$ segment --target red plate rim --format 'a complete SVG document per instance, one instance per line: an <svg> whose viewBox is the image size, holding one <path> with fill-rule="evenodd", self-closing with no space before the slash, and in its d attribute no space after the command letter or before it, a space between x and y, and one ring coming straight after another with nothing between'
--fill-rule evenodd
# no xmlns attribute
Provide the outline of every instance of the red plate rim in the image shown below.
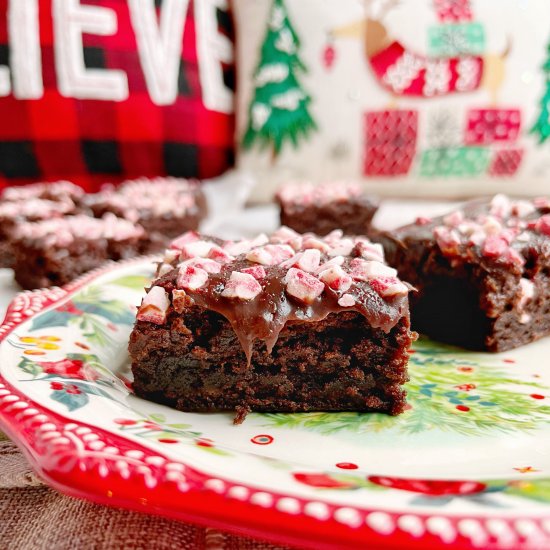
<svg viewBox="0 0 550 550"><path fill-rule="evenodd" d="M455 548L541 548L550 545L550 515L534 517L475 516L376 510L330 504L321 498L314 500L301 498L209 475L195 466L171 459L125 438L87 424L66 418L32 401L6 381L0 374L0 427L22 449L34 470L50 485L63 493L98 503L205 525L276 542L314 548L354 548L393 549L404 548L430 550L450 543ZM0 332L0 342L19 325L70 295L101 275L125 265L144 262L144 257L118 263L110 262L65 286L19 293L9 305Z"/></svg>

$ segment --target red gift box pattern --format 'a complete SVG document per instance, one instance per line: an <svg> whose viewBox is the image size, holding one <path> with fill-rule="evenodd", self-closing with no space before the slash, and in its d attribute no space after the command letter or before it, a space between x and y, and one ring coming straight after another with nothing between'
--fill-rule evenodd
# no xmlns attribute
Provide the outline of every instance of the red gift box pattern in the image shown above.
<svg viewBox="0 0 550 550"><path fill-rule="evenodd" d="M434 0L434 7L438 17L441 22L452 23L468 21L472 19L472 11L470 3L470 0Z"/></svg>
<svg viewBox="0 0 550 550"><path fill-rule="evenodd" d="M414 110L385 110L365 113L366 150L363 173L368 176L390 176L403 175L408 174L416 152L418 124L418 113Z"/></svg>

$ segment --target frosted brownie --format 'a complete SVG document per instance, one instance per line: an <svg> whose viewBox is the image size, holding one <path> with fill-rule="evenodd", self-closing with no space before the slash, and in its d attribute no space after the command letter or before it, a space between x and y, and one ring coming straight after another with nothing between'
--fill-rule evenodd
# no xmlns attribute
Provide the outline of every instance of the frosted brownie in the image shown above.
<svg viewBox="0 0 550 550"><path fill-rule="evenodd" d="M13 244L14 234L18 227L28 222L59 218L65 215L75 213L77 209L76 205L71 200L55 201L37 198L32 198L27 200L10 202L6 201L0 201L0 267L12 267L14 260L14 253Z"/></svg>
<svg viewBox="0 0 550 550"><path fill-rule="evenodd" d="M491 199L476 200L447 215L433 219L420 218L414 223L385 234L381 239L384 244L388 262L397 269L400 277L416 287L419 292L411 294L411 316L414 329L434 339L476 350L503 351L525 344L550 333L550 201L546 198L531 200L513 200L503 195L497 195Z"/></svg>
<svg viewBox="0 0 550 550"><path fill-rule="evenodd" d="M170 240L187 231L197 229L201 221L206 216L206 201L198 183L188 180L168 177L149 179L144 178L125 182L118 187L109 189L88 197L86 202L96 216L100 217L107 212L141 225L147 231L151 243L149 249L160 251L166 247Z"/></svg>
<svg viewBox="0 0 550 550"><path fill-rule="evenodd" d="M278 190L276 197L280 210L280 218L282 226L287 226L300 233L313 232L319 235L325 235L336 229L341 229L345 234L354 235L369 235L372 218L378 209L378 204L373 198L366 195L358 184L343 182L333 182L316 185L309 183L290 183L283 186Z"/></svg>
<svg viewBox="0 0 550 550"><path fill-rule="evenodd" d="M20 186L11 186L4 189L1 196L1 201L16 202L28 201L34 199L40 199L65 202L72 201L75 205L79 205L80 201L84 198L85 192L82 188L69 181L59 181L55 182L42 182Z"/></svg>
<svg viewBox="0 0 550 550"><path fill-rule="evenodd" d="M363 238L344 238L339 231L322 238L312 235L300 235L287 228L281 228L269 238L263 235L251 241L228 242L188 233L174 242L138 311L129 346L134 378L134 390L138 396L187 411L237 410L237 423L250 411L377 411L396 415L404 410L408 351L414 336L409 330L408 287L396 277L396 271L384 264L382 247Z"/></svg>
<svg viewBox="0 0 550 550"><path fill-rule="evenodd" d="M128 221L118 218L112 214L105 214L102 219L83 215L70 216L24 224L17 228L13 240L15 255L14 271L16 280L23 288L31 289L65 284L82 274L99 266L107 260L120 260L141 254L148 241L144 229Z"/></svg>

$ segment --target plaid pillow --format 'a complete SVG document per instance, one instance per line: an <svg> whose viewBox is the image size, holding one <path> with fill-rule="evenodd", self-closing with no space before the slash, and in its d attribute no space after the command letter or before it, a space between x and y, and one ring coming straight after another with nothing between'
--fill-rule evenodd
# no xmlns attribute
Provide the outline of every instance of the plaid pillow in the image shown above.
<svg viewBox="0 0 550 550"><path fill-rule="evenodd" d="M218 175L231 165L233 157L233 103L232 30L225 0L0 0L0 186L39 180L69 179L92 191L105 181L117 181L138 176L168 175L205 178Z"/></svg>

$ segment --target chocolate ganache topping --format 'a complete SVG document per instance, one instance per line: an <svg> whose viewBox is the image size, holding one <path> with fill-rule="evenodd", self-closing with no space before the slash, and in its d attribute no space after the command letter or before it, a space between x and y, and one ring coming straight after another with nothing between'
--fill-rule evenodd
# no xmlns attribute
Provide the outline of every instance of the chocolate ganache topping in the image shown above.
<svg viewBox="0 0 550 550"><path fill-rule="evenodd" d="M410 287L398 279L395 270L385 264L382 246L362 237L343 237L341 231L335 231L323 238L310 234L301 235L284 226L269 237L261 235L252 240L228 241L202 236L194 232L188 232L173 242L158 270L158 278L153 283L138 312L137 320L161 325L165 323L172 308L176 313L182 313L187 306L194 305L218 312L230 322L238 337L249 361L255 339L264 341L270 353L287 321L317 322L332 313L352 310L362 314L373 327L389 332L408 311L408 292Z"/></svg>

